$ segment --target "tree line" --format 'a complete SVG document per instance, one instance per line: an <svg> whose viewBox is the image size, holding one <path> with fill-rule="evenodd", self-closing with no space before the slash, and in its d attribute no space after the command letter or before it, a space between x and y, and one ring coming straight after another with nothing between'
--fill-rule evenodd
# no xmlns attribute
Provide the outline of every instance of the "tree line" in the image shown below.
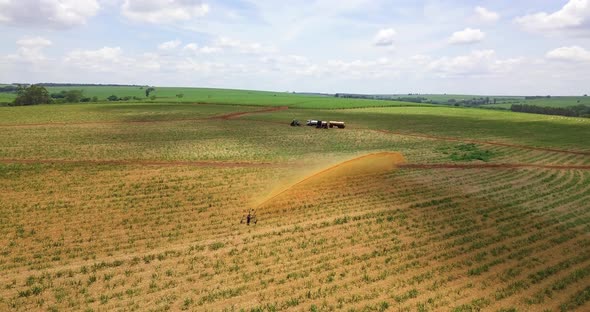
<svg viewBox="0 0 590 312"><path fill-rule="evenodd" d="M515 112L534 113L538 114L555 115L565 116L572 117L581 117L590 118L590 106L582 105L584 104L574 106L566 107L548 107L532 105L524 104L511 104L511 111Z"/></svg>
<svg viewBox="0 0 590 312"><path fill-rule="evenodd" d="M84 91L75 89L71 90L62 90L55 93L50 93L42 84L37 84L33 85L28 85L8 86L12 88L0 87L1 88L6 88L7 92L16 92L17 95L13 103L9 105L15 106L36 105L41 104L64 103L97 102L99 100L97 96L90 97L84 96ZM136 96L126 96L120 97L115 95L111 95L105 99L111 101L143 100L144 99ZM151 100L155 100L155 95L150 95L157 90L153 86L145 89L146 98L148 96ZM183 94L176 96L182 98Z"/></svg>

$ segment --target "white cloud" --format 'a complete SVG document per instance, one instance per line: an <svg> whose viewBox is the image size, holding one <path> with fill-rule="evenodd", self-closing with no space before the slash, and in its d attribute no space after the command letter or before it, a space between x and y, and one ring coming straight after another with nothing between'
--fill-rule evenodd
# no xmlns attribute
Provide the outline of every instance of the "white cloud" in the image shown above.
<svg viewBox="0 0 590 312"><path fill-rule="evenodd" d="M277 52L277 48L270 46L265 46L259 43L245 42L236 39L225 37L219 37L213 44L213 48L216 48L224 50L229 50L245 54L268 54Z"/></svg>
<svg viewBox="0 0 590 312"><path fill-rule="evenodd" d="M382 29L375 35L374 40L374 44L377 46L390 46L394 43L394 39L397 33L396 32L393 28L389 28L385 29Z"/></svg>
<svg viewBox="0 0 590 312"><path fill-rule="evenodd" d="M158 49L163 50L171 50L175 49L181 45L181 41L179 40L174 40L170 41L164 42L159 45L158 44Z"/></svg>
<svg viewBox="0 0 590 312"><path fill-rule="evenodd" d="M139 63L135 64L140 68L141 68L152 71L155 70L159 70L161 67L161 63L159 55L155 53L145 53L141 55L141 60L140 58Z"/></svg>
<svg viewBox="0 0 590 312"><path fill-rule="evenodd" d="M516 18L516 22L521 25L524 29L531 31L549 31L572 30L580 30L590 25L590 0L569 0L561 9L553 13L541 12Z"/></svg>
<svg viewBox="0 0 590 312"><path fill-rule="evenodd" d="M198 17L202 17L208 14L210 10L209 5L199 0L151 0L147 1L141 0L125 0L121 7L123 15L131 20L157 24L161 24L172 23L182 21L187 21Z"/></svg>
<svg viewBox="0 0 590 312"><path fill-rule="evenodd" d="M191 53L195 53L210 54L215 53L220 51L222 50L218 47L213 47L207 46L201 47L197 44L195 43L190 43L186 45L185 45L183 49L183 50Z"/></svg>
<svg viewBox="0 0 590 312"><path fill-rule="evenodd" d="M76 26L85 24L88 19L97 14L100 7L96 0L0 0L0 23L14 26L27 27L33 27L70 28Z"/></svg>
<svg viewBox="0 0 590 312"><path fill-rule="evenodd" d="M97 50L75 50L67 54L64 60L65 63L88 70L97 71L111 71L116 69L120 69L131 61L123 56L122 49L119 47L104 47Z"/></svg>
<svg viewBox="0 0 590 312"><path fill-rule="evenodd" d="M548 59L564 61L575 62L590 62L590 51L578 46L571 46L569 47L564 47L558 48L548 52L546 56Z"/></svg>
<svg viewBox="0 0 590 312"><path fill-rule="evenodd" d="M513 67L521 62L521 59L515 58L503 60L497 58L494 50L476 50L467 55L458 56L453 58L445 57L433 60L427 65L427 69L442 76L483 76L508 72L512 70Z"/></svg>
<svg viewBox="0 0 590 312"><path fill-rule="evenodd" d="M18 40L16 43L19 46L17 50L17 54L13 54L8 56L9 60L25 62L35 64L40 63L49 59L44 55L43 50L46 47L51 45L53 43L49 40L41 37L26 37Z"/></svg>
<svg viewBox="0 0 590 312"><path fill-rule="evenodd" d="M294 74L292 73L300 74L307 71L309 66L311 66L310 61L306 57L298 55L272 55L268 56L263 56L258 59L264 66L257 66L264 71L278 71L282 72L286 74Z"/></svg>
<svg viewBox="0 0 590 312"><path fill-rule="evenodd" d="M199 52L206 54L210 54L215 53L220 51L220 48L207 46L205 46L201 48L200 47Z"/></svg>
<svg viewBox="0 0 590 312"><path fill-rule="evenodd" d="M352 80L371 80L398 77L401 73L404 62L393 60L386 58L379 58L372 60L363 60L359 59L350 61L337 59L330 60L322 64L313 64L305 59L305 63L299 64L291 69L290 73L293 74L318 77L325 77Z"/></svg>
<svg viewBox="0 0 590 312"><path fill-rule="evenodd" d="M499 14L493 11L491 11L483 7L479 6L475 8L475 12L478 20L491 23L491 22L495 22L500 18Z"/></svg>
<svg viewBox="0 0 590 312"><path fill-rule="evenodd" d="M182 51L192 53L209 54L225 52L230 52L242 54L269 55L276 53L278 51L276 47L263 45L264 44L253 42L247 42L227 37L219 37L209 44L201 47L198 43L189 43L184 46Z"/></svg>
<svg viewBox="0 0 590 312"><path fill-rule="evenodd" d="M18 46L37 47L42 47L51 45L53 43L49 40L41 37L27 37L21 39L16 42Z"/></svg>
<svg viewBox="0 0 590 312"><path fill-rule="evenodd" d="M154 53L148 52L131 56L126 55L121 47L105 47L94 50L75 50L68 53L63 59L63 65L75 67L81 69L85 72L114 73L119 73L128 74L134 76L139 74L143 75L148 72L152 73L155 71L159 71L163 68L168 68L170 64L175 65L179 60L173 59L164 64L165 61L159 53Z"/></svg>
<svg viewBox="0 0 590 312"><path fill-rule="evenodd" d="M485 37L485 33L478 29L465 28L464 30L460 31L454 32L449 39L448 42L452 44L469 44L476 43L482 41Z"/></svg>

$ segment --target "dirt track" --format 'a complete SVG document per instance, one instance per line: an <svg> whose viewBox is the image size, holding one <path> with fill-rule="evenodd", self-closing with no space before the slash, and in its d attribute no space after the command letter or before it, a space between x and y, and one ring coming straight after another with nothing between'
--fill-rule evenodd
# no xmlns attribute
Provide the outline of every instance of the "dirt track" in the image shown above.
<svg viewBox="0 0 590 312"><path fill-rule="evenodd" d="M273 112L277 111L286 110L289 108L285 106L280 106L282 107L273 107L266 109L254 111L244 112L236 112L222 115L218 116L211 117L208 119L221 119L226 120L235 119L245 115L260 113Z"/></svg>

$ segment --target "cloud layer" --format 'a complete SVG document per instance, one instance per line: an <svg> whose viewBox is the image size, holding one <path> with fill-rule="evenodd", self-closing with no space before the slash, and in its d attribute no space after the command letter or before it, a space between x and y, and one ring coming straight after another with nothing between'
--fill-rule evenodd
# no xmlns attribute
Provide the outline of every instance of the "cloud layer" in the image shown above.
<svg viewBox="0 0 590 312"><path fill-rule="evenodd" d="M561 0L559 5L550 9L543 3L511 4L510 9L489 1L485 7L456 2L424 1L393 2L385 0L314 0L286 5L279 1L138 0L0 0L0 28L5 43L0 46L0 82L27 82L48 81L65 82L136 83L160 85L211 86L219 87L330 92L401 93L417 92L510 94L563 93L586 93L590 61L588 0Z"/></svg>

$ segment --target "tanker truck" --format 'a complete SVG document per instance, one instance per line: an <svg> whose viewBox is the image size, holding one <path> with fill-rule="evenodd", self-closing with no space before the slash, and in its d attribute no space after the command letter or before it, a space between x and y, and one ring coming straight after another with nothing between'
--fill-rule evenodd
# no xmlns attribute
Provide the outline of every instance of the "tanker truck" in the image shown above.
<svg viewBox="0 0 590 312"><path fill-rule="evenodd" d="M307 120L306 124L309 126L314 126L317 128L324 128L324 129L336 127L341 129L345 127L345 123L342 121L331 121L311 120Z"/></svg>

